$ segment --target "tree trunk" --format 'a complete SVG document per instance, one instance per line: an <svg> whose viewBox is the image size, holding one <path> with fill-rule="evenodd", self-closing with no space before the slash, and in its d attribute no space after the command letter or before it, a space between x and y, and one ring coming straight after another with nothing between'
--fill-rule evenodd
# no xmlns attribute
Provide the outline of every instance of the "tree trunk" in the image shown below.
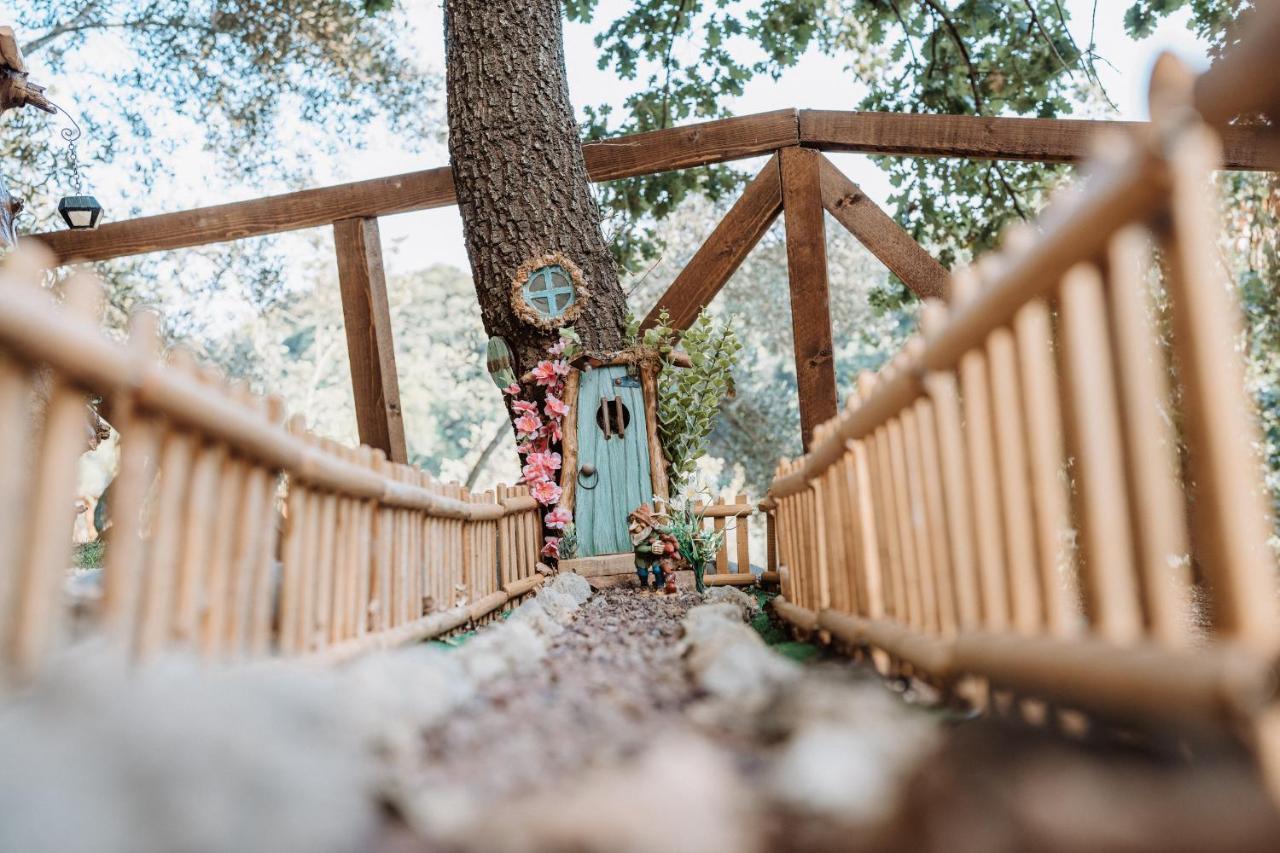
<svg viewBox="0 0 1280 853"><path fill-rule="evenodd" d="M558 335L523 322L512 306L512 282L522 263L551 252L560 252L580 268L591 295L573 324L588 351L600 352L619 349L626 302L600 226L600 213L592 194L568 91L563 52L560 0L446 0L445 15L449 143L453 174L469 257L486 332L507 339L517 361L517 373L529 370Z"/></svg>

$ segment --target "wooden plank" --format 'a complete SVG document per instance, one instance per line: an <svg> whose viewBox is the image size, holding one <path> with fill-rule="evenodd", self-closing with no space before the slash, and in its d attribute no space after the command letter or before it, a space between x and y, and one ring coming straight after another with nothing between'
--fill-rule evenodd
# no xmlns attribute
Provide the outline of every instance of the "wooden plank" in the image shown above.
<svg viewBox="0 0 1280 853"><path fill-rule="evenodd" d="M800 110L800 143L827 151L1068 163L1087 159L1093 139L1102 132L1118 130L1151 134L1151 124L1143 122L910 114L846 111ZM1280 142L1273 130L1232 126L1220 128L1224 146L1222 167L1237 170L1280 170Z"/></svg>
<svg viewBox="0 0 1280 853"><path fill-rule="evenodd" d="M633 553L619 553L577 558L560 561L558 568L563 572L573 572L587 578L632 574L636 572Z"/></svg>
<svg viewBox="0 0 1280 853"><path fill-rule="evenodd" d="M749 572L751 567L749 541L749 516L739 516L735 526L736 536L736 563L738 572ZM747 495L739 494L735 501L740 504L747 504Z"/></svg>
<svg viewBox="0 0 1280 853"><path fill-rule="evenodd" d="M784 209L795 359L803 446L808 449L816 426L836 415L837 405L823 212L820 199L819 153L808 149L790 148L780 152L779 159Z"/></svg>
<svg viewBox="0 0 1280 853"><path fill-rule="evenodd" d="M377 219L369 218L340 220L334 224L334 238L358 429L361 443L382 450L391 461L407 463L407 451L400 402L385 274Z"/></svg>
<svg viewBox="0 0 1280 853"><path fill-rule="evenodd" d="M776 154L748 185L742 194L649 312L640 328L645 329L654 326L663 307L669 311L671 327L687 330L702 309L713 300L782 210L782 188Z"/></svg>
<svg viewBox="0 0 1280 853"><path fill-rule="evenodd" d="M375 217L448 206L457 203L450 167L444 166L421 171L116 222L103 224L97 231L59 231L33 235L53 251L59 265L75 259L92 261L183 248L327 225L345 219ZM626 136L587 144L582 147L590 177L597 182L760 156L797 142L796 110L787 109Z"/></svg>
<svg viewBox="0 0 1280 853"><path fill-rule="evenodd" d="M823 207L920 298L946 298L948 291L948 272L853 182L825 157L819 156L819 172Z"/></svg>
<svg viewBox="0 0 1280 853"><path fill-rule="evenodd" d="M593 181L608 181L759 156L798 143L797 109L786 108L778 110L619 137L583 145L583 152L589 175Z"/></svg>
<svg viewBox="0 0 1280 853"><path fill-rule="evenodd" d="M1131 122L802 110L785 109L594 142L582 147L591 179L605 181L758 156L801 143L825 150L892 154L1073 162L1087 157L1090 138L1108 128L1140 129L1147 123ZM91 261L170 250L327 225L342 219L382 216L453 205L456 200L449 166L104 224L96 231L60 231L31 235L53 251L58 265L77 259ZM1231 126L1221 128L1225 152L1222 163L1227 169L1280 170L1280 140L1266 128Z"/></svg>

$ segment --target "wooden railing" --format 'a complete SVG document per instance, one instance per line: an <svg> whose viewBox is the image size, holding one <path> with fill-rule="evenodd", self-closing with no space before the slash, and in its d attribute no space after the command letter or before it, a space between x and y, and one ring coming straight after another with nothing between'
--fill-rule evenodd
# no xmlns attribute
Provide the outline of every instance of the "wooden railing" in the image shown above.
<svg viewBox="0 0 1280 853"><path fill-rule="evenodd" d="M41 285L39 269L49 262L29 252L9 257L0 273L0 625L0 665L21 675L33 673L69 636L64 589L70 558L76 463L87 442L86 407L91 397L101 398L121 436L119 473L113 485L100 606L90 617L90 632L103 632L138 657L179 645L219 659L279 654L342 657L361 650L436 635L482 618L538 585L539 518L537 505L522 486L473 496L458 486L434 483L420 470L392 463L370 448L348 448L308 435L299 416L285 424L280 400L259 398L203 369L178 350L162 362L154 317L139 314L123 346L98 329L99 284L87 275L67 281L64 305L56 306Z"/></svg>
<svg viewBox="0 0 1280 853"><path fill-rule="evenodd" d="M1063 707L1131 721L1197 720L1248 733L1274 773L1280 763L1276 727L1277 579L1253 413L1246 395L1233 290L1217 264L1218 207L1209 177L1221 157L1217 139L1185 106L1186 76L1168 62L1158 65L1151 94L1155 131L1101 140L1087 181L1049 206L1039 228L1009 233L1001 251L952 276L952 303L927 306L922 333L878 376L864 376L846 412L820 426L807 456L781 465L770 493L776 519L783 594L777 610L793 624L872 651L883 666L953 687L973 687L979 703L995 687ZM1164 263L1162 284L1152 257L1158 247Z"/></svg>

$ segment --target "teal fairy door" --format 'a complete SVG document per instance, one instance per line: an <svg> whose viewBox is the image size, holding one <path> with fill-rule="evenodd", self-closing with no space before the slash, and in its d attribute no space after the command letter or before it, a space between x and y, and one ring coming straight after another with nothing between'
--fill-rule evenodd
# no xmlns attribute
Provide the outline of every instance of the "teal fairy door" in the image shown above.
<svg viewBox="0 0 1280 853"><path fill-rule="evenodd" d="M579 458L574 512L579 555L583 557L630 552L632 548L627 530L627 516L631 511L653 499L644 402L639 381L627 375L626 366L609 366L583 372L577 398Z"/></svg>

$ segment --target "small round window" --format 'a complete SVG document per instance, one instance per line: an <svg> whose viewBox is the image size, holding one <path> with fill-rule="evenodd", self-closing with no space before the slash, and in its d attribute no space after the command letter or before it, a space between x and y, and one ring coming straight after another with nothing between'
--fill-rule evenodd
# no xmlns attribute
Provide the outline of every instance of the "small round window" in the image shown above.
<svg viewBox="0 0 1280 853"><path fill-rule="evenodd" d="M543 318L554 320L563 316L576 301L576 294L572 277L560 264L554 264L535 269L524 284L522 290L523 298L527 305Z"/></svg>

